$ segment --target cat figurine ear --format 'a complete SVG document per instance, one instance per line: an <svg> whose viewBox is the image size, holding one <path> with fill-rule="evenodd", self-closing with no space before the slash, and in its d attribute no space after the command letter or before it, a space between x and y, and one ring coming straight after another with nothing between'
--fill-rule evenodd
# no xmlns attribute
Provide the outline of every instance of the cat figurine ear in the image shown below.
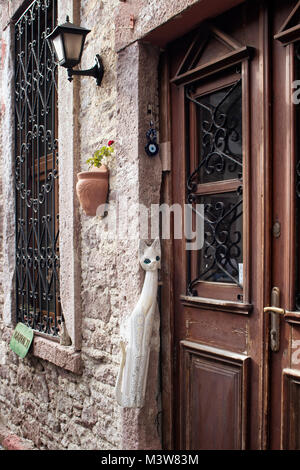
<svg viewBox="0 0 300 470"><path fill-rule="evenodd" d="M141 258L144 254L145 250L149 247L148 246L145 242L144 240L139 240L139 257Z"/></svg>
<svg viewBox="0 0 300 470"><path fill-rule="evenodd" d="M152 244L151 249L152 247L152 249L156 255L156 260L158 270L159 269L161 269L161 247L160 240L157 236Z"/></svg>
<svg viewBox="0 0 300 470"><path fill-rule="evenodd" d="M160 241L159 237L156 237L152 244L152 248L156 251L160 253L161 252L161 248Z"/></svg>

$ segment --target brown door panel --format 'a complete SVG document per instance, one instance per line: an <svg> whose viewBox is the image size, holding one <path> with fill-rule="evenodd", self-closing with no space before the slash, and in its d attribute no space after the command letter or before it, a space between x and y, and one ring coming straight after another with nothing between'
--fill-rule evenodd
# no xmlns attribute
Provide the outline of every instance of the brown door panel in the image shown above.
<svg viewBox="0 0 300 470"><path fill-rule="evenodd" d="M239 355L235 353L188 341L180 342L181 384L182 390L181 419L182 438L181 448L191 450L208 449L232 449L237 450L246 448L247 424L247 409L248 403L247 396L250 359L246 356Z"/></svg>

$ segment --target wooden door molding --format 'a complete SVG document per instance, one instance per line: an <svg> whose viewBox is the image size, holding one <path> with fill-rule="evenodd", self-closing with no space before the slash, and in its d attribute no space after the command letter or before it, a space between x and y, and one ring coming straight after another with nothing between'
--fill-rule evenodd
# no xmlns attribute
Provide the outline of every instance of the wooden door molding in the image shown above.
<svg viewBox="0 0 300 470"><path fill-rule="evenodd" d="M233 313L243 315L249 315L253 309L253 305L243 302L234 302L221 300L213 298L201 297L197 297L187 296L181 295L180 298L183 305L192 307L195 306L204 308L210 310L218 311L227 312L231 314Z"/></svg>
<svg viewBox="0 0 300 470"><path fill-rule="evenodd" d="M300 25L299 20L300 4L300 0L299 0L280 28L278 32L274 35L274 39L279 41L285 46L296 41L300 40Z"/></svg>
<svg viewBox="0 0 300 470"><path fill-rule="evenodd" d="M170 81L178 86L185 84L192 83L240 63L245 59L249 59L253 51L251 47L243 45L236 40L213 25L205 22L197 31L189 46L187 51L175 75ZM214 49L213 59L209 53L212 43L215 50L216 41L219 45L219 49L217 53Z"/></svg>
<svg viewBox="0 0 300 470"><path fill-rule="evenodd" d="M292 369L284 369L282 375L282 389L281 412L281 449L288 450L300 450L300 432L299 428L300 414L300 372Z"/></svg>
<svg viewBox="0 0 300 470"><path fill-rule="evenodd" d="M174 249L172 237L169 239L161 239L162 254L161 285L160 295L161 327L161 365L163 372L161 377L162 383L162 425L163 431L162 440L163 448L169 450L174 449L174 419L173 415L174 389L173 364L174 358L174 294L173 287L174 265ZM168 53L166 52L161 55L159 68L160 74L159 92L160 100L160 143L161 147L165 143L170 146L171 142L171 123L170 100L170 59ZM163 171L161 199L163 203L172 205L172 175L170 171L172 167L171 152L170 154L169 171Z"/></svg>

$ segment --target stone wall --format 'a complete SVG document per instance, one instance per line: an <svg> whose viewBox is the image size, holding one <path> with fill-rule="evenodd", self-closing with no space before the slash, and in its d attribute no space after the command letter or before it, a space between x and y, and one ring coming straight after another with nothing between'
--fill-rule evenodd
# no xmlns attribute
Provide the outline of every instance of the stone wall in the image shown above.
<svg viewBox="0 0 300 470"><path fill-rule="evenodd" d="M2 180L0 180L0 260L4 259L3 258L3 223L2 202L3 201L2 194ZM5 51L5 46L2 42L2 28L0 28L0 42L1 46L0 67L0 84L2 81L2 75L3 63ZM0 263L0 320L2 316L3 296L3 287L1 282L3 275L3 263ZM2 129L2 119L5 111L3 107L0 102L0 129ZM2 26L2 14L3 10L0 7L0 23ZM0 155L2 155L2 139L0 139ZM0 159L0 170L2 175L2 159Z"/></svg>
<svg viewBox="0 0 300 470"><path fill-rule="evenodd" d="M0 419L12 432L30 441L39 449L116 449L121 447L121 412L114 398L114 387L119 359L118 334L119 324L119 314L118 285L116 277L116 262L117 252L115 242L101 242L101 221L97 218L89 218L80 212L82 250L80 256L82 287L81 291L82 309L82 347L81 352L82 374L75 374L45 360L39 359L30 354L23 360L19 359L8 347L13 324L0 322ZM116 136L116 65L117 55L114 51L114 16L118 1L89 1L75 2L74 9L78 10L81 24L93 29L88 38L81 66L86 69L92 65L96 53L101 53L106 71L102 87L97 89L93 80L84 78L78 83L80 107L74 111L80 124L80 133L77 140L80 146L81 163L82 169L86 168L85 161L100 143ZM113 193L115 178L113 174L110 182ZM65 71L61 71L68 87L74 86L65 80ZM8 74L8 68L0 67L4 74ZM6 141L2 127L2 142ZM7 60L2 52L1 62ZM5 158L1 151L1 165ZM5 269L5 263L1 262L1 268ZM2 51L7 45L3 42ZM6 271L4 277L8 283ZM2 6L9 3L2 1Z"/></svg>
<svg viewBox="0 0 300 470"><path fill-rule="evenodd" d="M96 53L101 54L105 70L102 86L98 88L92 78L75 78L72 84L66 81L65 71L60 69L60 82L68 94L72 89L76 95L65 115L75 123L71 130L72 140L67 153L64 142L61 154L63 169L72 161L71 169L86 169L86 160L99 145L111 139L116 140L117 162L110 175L110 212L106 218L88 217L82 212L75 199L70 215L65 209L60 221L62 231L73 223L77 250L70 254L74 276L80 284L80 293L76 292L76 308L81 316L73 330L80 330L75 347L80 351L82 364L81 373L76 374L31 353L22 361L8 347L14 324L13 307L12 261L14 254L13 223L7 211L3 214L0 182L0 418L11 431L31 442L37 449L78 449L159 448L159 332L156 327L153 337L153 350L149 373L146 406L141 410L121 410L114 397L114 387L120 359L119 342L120 322L130 313L138 298L144 275L139 268L137 242L142 236L136 205L140 202L147 206L160 201L161 170L160 158L150 159L144 154L145 134L149 125L149 106L158 117L158 63L160 51L155 47L135 41L151 29L197 2L193 0L178 0L174 2L151 0L121 2L117 0L65 0L60 3L65 10L59 12L60 17L69 14L92 30L87 39L81 65L82 69L92 67ZM12 79L12 62L9 58L10 48L6 46L9 35L9 19L22 4L21 0L8 1L1 0L2 24L0 35L2 40L1 71L3 84ZM4 109L4 90L1 89L1 123L0 164L6 179L5 198L10 197L8 183L14 177L3 144L12 149L12 144L6 131L12 124L8 109ZM118 226L128 223L128 234L118 238L109 233L109 223L113 208L125 196L128 203L128 213L121 211L117 217ZM136 29L131 31L129 17L132 12L135 16ZM63 243L65 272L68 259L67 243ZM4 235L6 250L3 255L1 248ZM4 284L6 304L2 307ZM59 127L63 134L65 121ZM75 181L75 175L71 175L70 182ZM13 219L13 206L9 212Z"/></svg>
<svg viewBox="0 0 300 470"><path fill-rule="evenodd" d="M7 350L0 368L0 387L1 419L14 433L33 442L37 449L60 449L115 449L120 447L120 433L118 427L119 420L118 411L114 409L114 402L112 391L114 383L114 376L109 367L104 368L98 360L96 364L87 358L84 359L85 370L82 376L75 375L46 361L39 360L31 356L22 360L17 358L13 352ZM11 332L1 327L0 333L2 341L8 344Z"/></svg>

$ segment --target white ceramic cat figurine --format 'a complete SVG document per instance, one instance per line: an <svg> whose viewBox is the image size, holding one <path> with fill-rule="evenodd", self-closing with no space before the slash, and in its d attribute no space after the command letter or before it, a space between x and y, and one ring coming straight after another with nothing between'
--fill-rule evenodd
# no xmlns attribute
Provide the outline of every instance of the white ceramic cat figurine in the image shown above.
<svg viewBox="0 0 300 470"><path fill-rule="evenodd" d="M121 341L121 345L122 357L115 389L117 402L123 407L138 408L143 407L144 403L146 388L151 345L150 345L154 321L159 322L159 317L157 303L158 273L160 266L161 251L159 238L156 238L151 246L140 240L139 251L139 260L142 267L146 272L142 291L139 299L134 309L125 324L125 329L123 335L125 341Z"/></svg>

